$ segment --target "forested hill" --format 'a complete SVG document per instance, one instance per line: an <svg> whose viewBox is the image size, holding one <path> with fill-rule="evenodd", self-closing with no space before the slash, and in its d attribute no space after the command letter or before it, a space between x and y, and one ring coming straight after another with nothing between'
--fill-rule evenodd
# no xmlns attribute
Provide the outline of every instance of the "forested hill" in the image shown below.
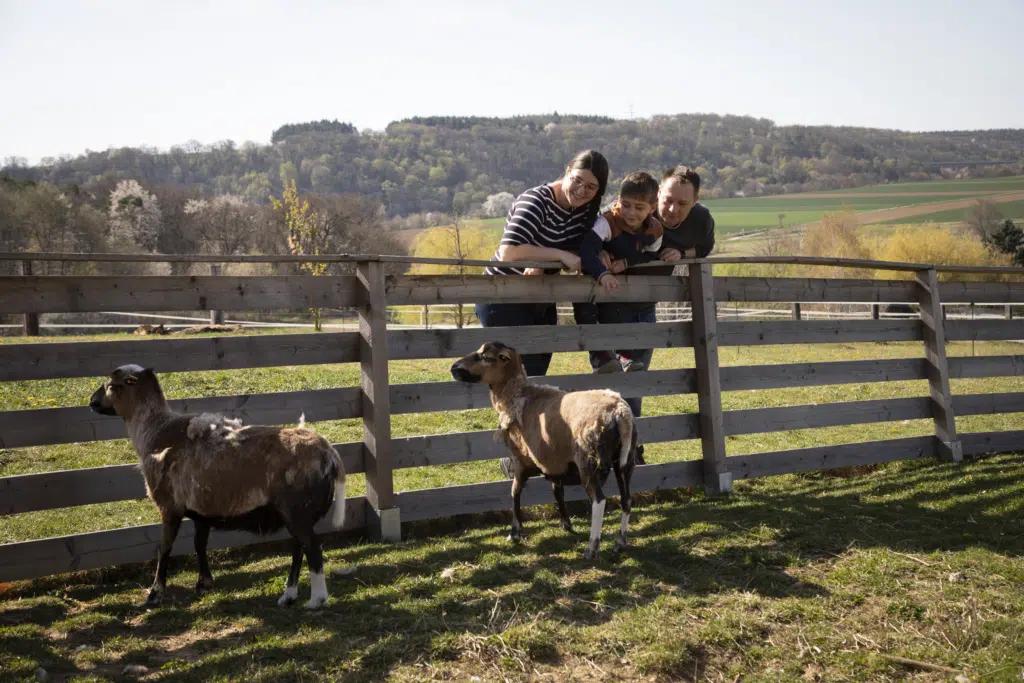
<svg viewBox="0 0 1024 683"><path fill-rule="evenodd" d="M132 178L146 185L165 184L200 185L209 193L238 195L259 202L281 191L282 178L295 177L300 190L323 194L356 192L381 200L391 215L450 210L454 202L471 209L496 192L513 192L555 178L577 150L597 148L609 158L614 178L636 169L659 170L681 162L698 167L705 181L704 198L834 189L851 186L941 177L944 162L957 169L957 162L1004 162L1009 166L981 166L970 170L973 176L1024 172L1024 130L911 133L878 129L812 126L778 126L766 119L706 114L686 114L639 120L616 120L604 117L555 114L504 118L425 116L391 123L385 131L359 131L346 122L326 121L285 125L272 133L270 145L226 141L208 145L191 142L162 153L152 149L124 148L88 153L74 158L47 159L37 168L10 159L0 173L65 185L75 184L97 193L109 191L118 180Z"/></svg>

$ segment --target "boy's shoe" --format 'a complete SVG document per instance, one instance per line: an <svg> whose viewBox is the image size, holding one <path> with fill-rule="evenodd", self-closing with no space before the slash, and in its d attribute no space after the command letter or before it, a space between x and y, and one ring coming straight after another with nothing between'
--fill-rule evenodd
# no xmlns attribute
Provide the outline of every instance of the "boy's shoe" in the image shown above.
<svg viewBox="0 0 1024 683"><path fill-rule="evenodd" d="M641 371L646 369L645 363L641 361L623 358L620 363L621 367L624 372L630 372Z"/></svg>
<svg viewBox="0 0 1024 683"><path fill-rule="evenodd" d="M596 374L608 374L623 371L623 367L618 358L613 358L597 368L594 372Z"/></svg>

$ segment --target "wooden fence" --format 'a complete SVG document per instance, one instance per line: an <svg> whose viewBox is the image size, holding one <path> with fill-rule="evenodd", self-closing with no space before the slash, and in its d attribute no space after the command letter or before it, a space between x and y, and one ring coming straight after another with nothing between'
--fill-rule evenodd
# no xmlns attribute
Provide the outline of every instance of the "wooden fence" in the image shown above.
<svg viewBox="0 0 1024 683"><path fill-rule="evenodd" d="M386 276L386 258L343 257L356 262L355 276L207 277L0 277L0 312L187 311L358 307L359 332L0 345L0 382L103 376L128 361L170 372L360 362L361 386L319 390L175 400L173 408L191 411L223 411L253 423L292 423L301 411L309 421L362 418L363 440L337 445L349 473L366 473L366 496L351 499L346 528L389 539L398 538L401 522L509 508L509 484L505 481L395 492L392 473L397 469L493 459L502 454L492 431L392 438L391 415L489 407L486 387L449 382L388 385L388 363L393 360L460 357L491 339L503 340L523 352L563 352L596 349L694 347L696 368L629 373L551 377L544 380L569 389L612 387L627 397L697 393L699 412L640 418L641 437L648 443L701 439L703 459L642 466L636 472L632 489L641 491L703 485L711 494L730 491L733 479L920 458L960 459L964 454L1021 449L1024 431L957 434L955 415L1024 412L1024 393L952 396L949 379L1024 375L1024 355L946 358L946 341L1024 339L1024 320L942 321L941 303L1024 303L1024 283L988 282L938 283L937 269L919 264L875 264L893 270L913 271L913 279L873 280L712 277L712 259L690 262L688 276L629 276L616 301L690 301L693 321L651 324L388 331L385 306L448 303L610 300L585 277ZM154 559L160 525L142 526L0 545L0 580L5 581ZM0 514L6 515L143 498L145 488L135 465L121 465L0 478ZM935 435L726 457L726 436L920 418L933 419ZM0 449L125 438L122 420L98 415L82 407L0 412ZM920 341L924 358L719 367L720 346L893 341ZM928 395L816 405L722 411L722 391L927 379ZM715 306L722 302L846 302L919 303L921 319L719 321ZM244 545L264 540L243 532L214 532L211 547ZM523 503L550 503L550 487L534 480L525 488ZM191 553L193 528L185 523L173 553ZM582 488L570 487L568 499L584 498Z"/></svg>

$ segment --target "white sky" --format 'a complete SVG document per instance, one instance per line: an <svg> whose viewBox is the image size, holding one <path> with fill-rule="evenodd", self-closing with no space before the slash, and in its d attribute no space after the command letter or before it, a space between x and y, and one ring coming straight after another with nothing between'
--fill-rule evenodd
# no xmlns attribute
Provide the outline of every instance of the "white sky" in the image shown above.
<svg viewBox="0 0 1024 683"><path fill-rule="evenodd" d="M616 2L601 0L502 2L440 0L411 2L286 1L0 0L0 158L17 154L30 160L126 145L168 147L191 139L269 142L271 131L282 124L329 118L377 129L405 116L450 114L495 116L549 112L601 114L619 117L698 112L763 116L781 123L852 125L919 130L1024 128L1024 0L735 0Z"/></svg>

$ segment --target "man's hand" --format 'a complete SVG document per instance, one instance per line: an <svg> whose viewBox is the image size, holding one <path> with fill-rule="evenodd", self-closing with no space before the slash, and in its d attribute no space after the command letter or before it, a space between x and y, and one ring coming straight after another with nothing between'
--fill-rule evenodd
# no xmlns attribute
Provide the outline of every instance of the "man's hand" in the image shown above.
<svg viewBox="0 0 1024 683"><path fill-rule="evenodd" d="M544 270L540 268L531 267L524 270L524 275L544 275Z"/></svg>
<svg viewBox="0 0 1024 683"><path fill-rule="evenodd" d="M682 256L678 250L674 248L667 248L662 250L659 254L659 258L663 261L668 262L672 262L680 260Z"/></svg>
<svg viewBox="0 0 1024 683"><path fill-rule="evenodd" d="M599 282L603 289L605 294L608 294L619 291L620 287L619 280L610 272L606 272L600 277Z"/></svg>
<svg viewBox="0 0 1024 683"><path fill-rule="evenodd" d="M599 259L602 264L607 270L611 270L613 261L614 260L608 251L603 250L599 252Z"/></svg>
<svg viewBox="0 0 1024 683"><path fill-rule="evenodd" d="M619 274L623 272L627 269L627 263L625 259L613 259L610 267L609 268L610 272L615 274Z"/></svg>

